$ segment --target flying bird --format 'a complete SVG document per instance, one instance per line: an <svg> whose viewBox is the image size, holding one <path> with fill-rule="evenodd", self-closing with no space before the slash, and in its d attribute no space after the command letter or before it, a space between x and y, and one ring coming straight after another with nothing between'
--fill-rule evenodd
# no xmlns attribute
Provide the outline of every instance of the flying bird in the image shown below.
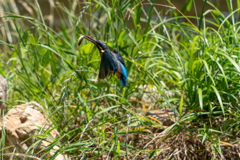
<svg viewBox="0 0 240 160"><path fill-rule="evenodd" d="M109 71L110 71L117 75L118 79L120 79L120 83L124 88L127 84L127 72L125 63L119 51L114 48L113 47L113 51L110 51L108 47L105 43L100 40L96 40L88 36L80 36L80 38L78 40L78 45L79 47L83 39L86 39L94 44L98 49L101 57L101 61L99 73L99 78L100 80L105 78L108 75Z"/></svg>

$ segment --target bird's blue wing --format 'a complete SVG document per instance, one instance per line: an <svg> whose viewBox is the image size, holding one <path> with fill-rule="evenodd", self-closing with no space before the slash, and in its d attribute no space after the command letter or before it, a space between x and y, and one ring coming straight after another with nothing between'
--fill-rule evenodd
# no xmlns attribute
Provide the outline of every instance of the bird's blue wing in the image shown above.
<svg viewBox="0 0 240 160"><path fill-rule="evenodd" d="M122 63L125 68L126 68L125 62L124 61L120 53L117 49L113 48L113 51L112 52L118 60Z"/></svg>
<svg viewBox="0 0 240 160"><path fill-rule="evenodd" d="M127 84L127 71L123 64L121 62L120 64L121 68L121 72L120 81L121 84L124 88Z"/></svg>
<svg viewBox="0 0 240 160"><path fill-rule="evenodd" d="M118 68L118 62L115 56L109 51L105 51L102 55L102 56L105 60L105 61L107 64L108 68L112 71L113 71L114 74Z"/></svg>
<svg viewBox="0 0 240 160"><path fill-rule="evenodd" d="M104 79L108 74L108 70L109 72L108 67L108 66L104 56L102 56L101 59L101 61L99 73L99 79Z"/></svg>
<svg viewBox="0 0 240 160"><path fill-rule="evenodd" d="M112 53L113 52L108 51L104 51L101 58L101 62L99 74L99 79L104 79L107 75L110 69L113 73L118 72L116 73L120 73L120 84L125 87L127 84L127 72L125 67L117 57L117 55Z"/></svg>
<svg viewBox="0 0 240 160"><path fill-rule="evenodd" d="M112 52L111 52L114 56L117 61L118 61L118 65L117 72L120 73L120 83L124 88L127 84L127 72L126 68L125 63L121 55L118 50L117 51L114 47Z"/></svg>

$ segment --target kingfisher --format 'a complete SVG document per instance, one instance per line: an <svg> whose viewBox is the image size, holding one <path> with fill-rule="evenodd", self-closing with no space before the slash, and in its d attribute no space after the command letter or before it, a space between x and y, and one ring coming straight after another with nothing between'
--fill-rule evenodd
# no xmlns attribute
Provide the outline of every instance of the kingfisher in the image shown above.
<svg viewBox="0 0 240 160"><path fill-rule="evenodd" d="M88 36L84 36L83 34L78 40L78 45L79 47L83 39L86 39L94 44L98 49L101 57L101 61L99 73L99 80L101 80L105 78L108 75L109 71L110 71L117 75L118 79L120 79L120 83L124 88L127 84L127 72L125 63L121 55L117 49L113 48L113 49L111 52L110 50L106 44L100 40L96 40Z"/></svg>

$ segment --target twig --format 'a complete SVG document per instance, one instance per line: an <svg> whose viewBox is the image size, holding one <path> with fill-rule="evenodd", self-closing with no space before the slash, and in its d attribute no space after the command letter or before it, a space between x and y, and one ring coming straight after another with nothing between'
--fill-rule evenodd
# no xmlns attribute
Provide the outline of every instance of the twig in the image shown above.
<svg viewBox="0 0 240 160"><path fill-rule="evenodd" d="M187 17L177 8L169 1L170 0L166 0L174 7L175 7L175 8L187 21L194 27L199 31L199 30Z"/></svg>

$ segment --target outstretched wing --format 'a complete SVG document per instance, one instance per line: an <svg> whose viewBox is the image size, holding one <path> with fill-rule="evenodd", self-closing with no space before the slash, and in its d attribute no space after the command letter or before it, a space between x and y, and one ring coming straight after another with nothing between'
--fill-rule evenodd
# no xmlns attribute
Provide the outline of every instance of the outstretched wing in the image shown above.
<svg viewBox="0 0 240 160"><path fill-rule="evenodd" d="M113 71L114 74L118 68L118 61L115 56L111 53L112 52L107 50L103 52L102 56L104 59L109 69L109 70Z"/></svg>
<svg viewBox="0 0 240 160"><path fill-rule="evenodd" d="M122 63L125 68L126 68L126 66L124 60L119 52L119 51L114 48L113 49L112 53L114 53L118 60Z"/></svg>
<svg viewBox="0 0 240 160"><path fill-rule="evenodd" d="M105 78L108 74L109 70L108 71L108 66L104 56L102 56L101 59L101 61L99 73L99 78L100 80Z"/></svg>

